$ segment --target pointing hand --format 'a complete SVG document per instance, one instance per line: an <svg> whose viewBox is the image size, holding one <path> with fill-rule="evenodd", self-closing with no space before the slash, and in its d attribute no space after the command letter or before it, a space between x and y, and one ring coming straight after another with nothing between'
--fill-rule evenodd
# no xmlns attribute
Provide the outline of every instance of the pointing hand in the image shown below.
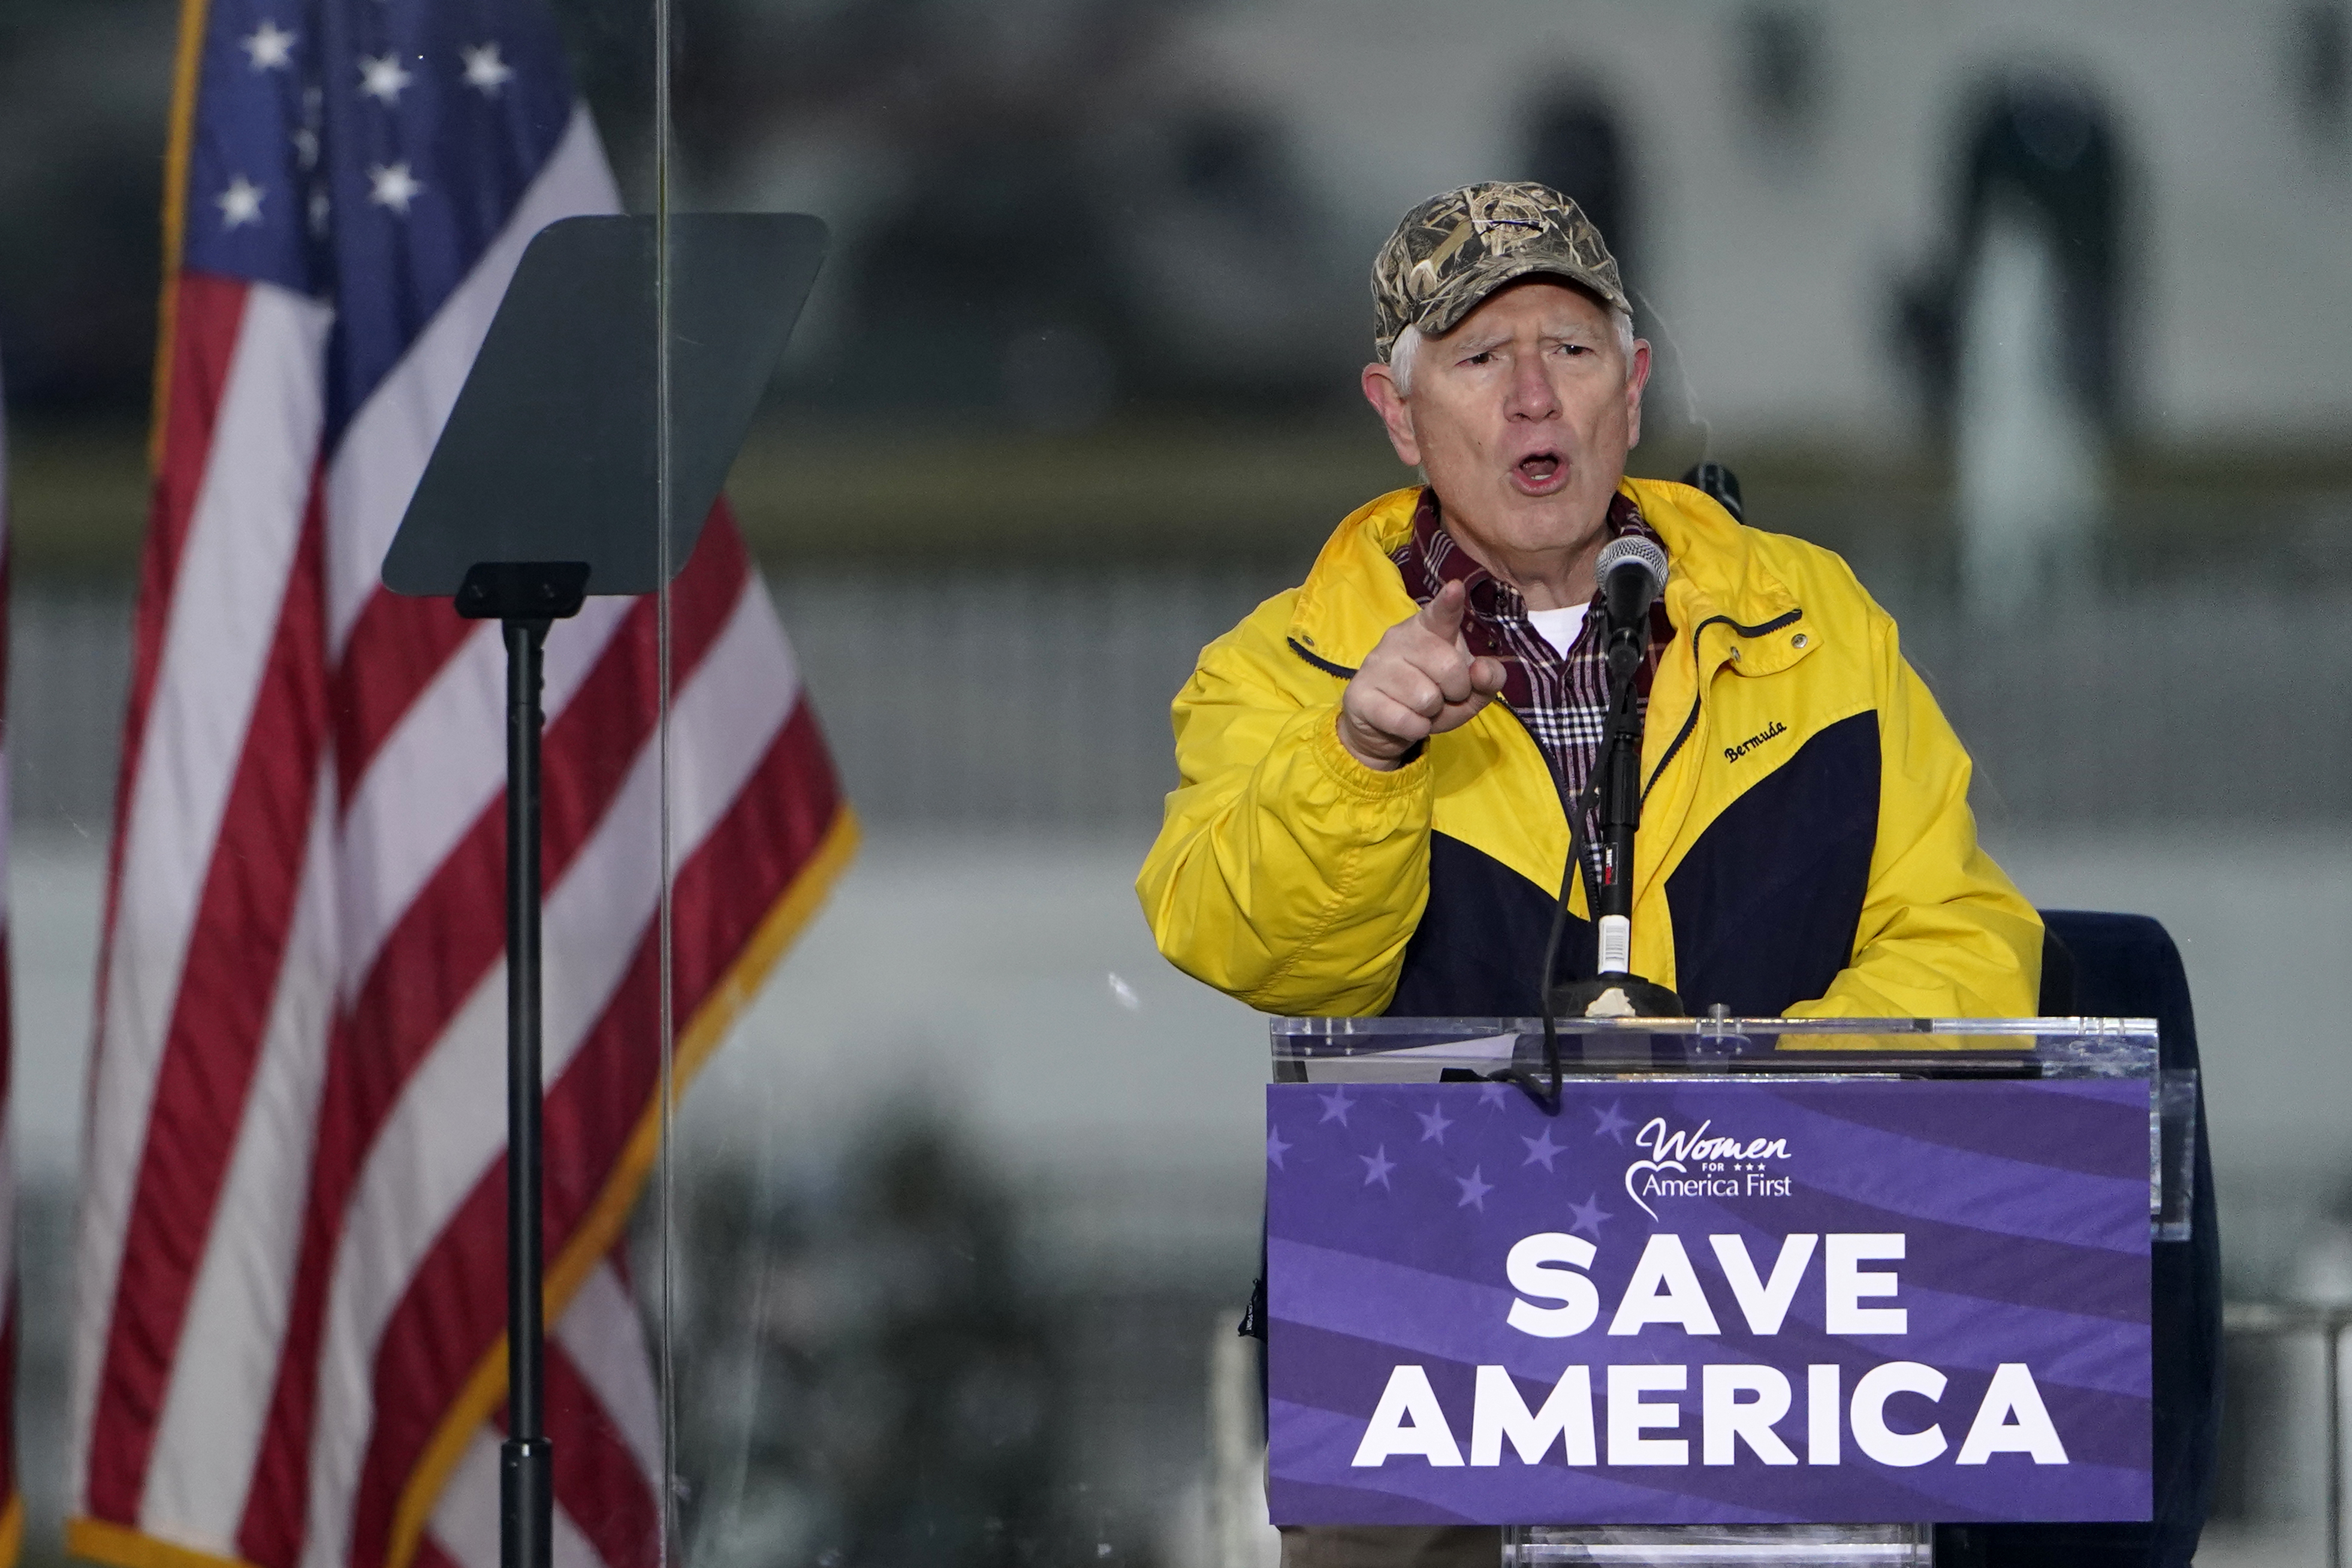
<svg viewBox="0 0 2352 1568"><path fill-rule="evenodd" d="M1337 731L1342 745L1368 768L1386 772L1400 766L1404 753L1431 735L1454 730L1479 711L1504 686L1505 671L1499 659L1472 657L1461 630L1466 609L1464 586L1457 582L1445 584L1438 595L1413 616L1389 628L1346 687L1342 699Z"/></svg>

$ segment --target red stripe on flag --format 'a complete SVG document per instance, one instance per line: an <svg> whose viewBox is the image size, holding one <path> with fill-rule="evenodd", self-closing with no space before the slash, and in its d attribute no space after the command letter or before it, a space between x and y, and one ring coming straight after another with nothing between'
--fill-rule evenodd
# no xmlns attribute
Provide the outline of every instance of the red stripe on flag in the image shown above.
<svg viewBox="0 0 2352 1568"><path fill-rule="evenodd" d="M381 1568L398 1494L469 1374L503 1332L504 1159L486 1171L412 1277L385 1328L373 1371L375 1417L354 1503L351 1568ZM835 778L809 704L798 702L736 800L677 874L673 902L674 981L680 1016L690 1016L823 841L840 807ZM604 1188L612 1152L623 1146L658 1088L658 975L655 931L649 925L618 991L547 1098L544 1232L549 1254L557 1253Z"/></svg>
<svg viewBox="0 0 2352 1568"><path fill-rule="evenodd" d="M572 766L544 768L542 807L547 884L555 885L598 826L653 729L659 670L656 603L639 599L564 710L564 719L593 726L617 727L614 716L625 715L644 728L629 731L632 745L583 751ZM697 550L670 589L671 690L678 691L699 668L753 576L749 557L732 523L722 520L705 530Z"/></svg>
<svg viewBox="0 0 2352 1568"><path fill-rule="evenodd" d="M557 1501L593 1547L604 1568L650 1568L658 1559L660 1527L654 1478L648 1477L590 1384L562 1344L551 1337L546 1349L545 1413L548 1436L552 1445L554 1489Z"/></svg>
<svg viewBox="0 0 2352 1568"><path fill-rule="evenodd" d="M412 1072L503 953L504 808L502 796L487 806L396 923L337 1028L320 1101L319 1139L276 1389L239 1539L240 1550L255 1563L290 1562L299 1553L325 1299L351 1194L376 1138ZM546 883L554 883L593 835L655 727L653 695L658 684L653 601L635 605L574 697L548 729L543 747L543 865ZM672 590L673 689L691 677L750 577L749 560L731 524L710 526ZM353 657L345 663L354 680L373 678L372 666ZM616 1145L583 1155L608 1163Z"/></svg>
<svg viewBox="0 0 2352 1568"><path fill-rule="evenodd" d="M126 1231L89 1440L87 1505L93 1517L133 1524L194 1281L203 1257L272 1005L310 839L313 792L327 722L323 674L318 655L323 621L321 512L315 478L278 620L213 850L162 1056Z"/></svg>
<svg viewBox="0 0 2352 1568"><path fill-rule="evenodd" d="M458 616L452 601L404 596L379 588L369 596L346 641L341 668L359 677L339 680L335 738L340 801L347 805L381 744L479 624Z"/></svg>
<svg viewBox="0 0 2352 1568"><path fill-rule="evenodd" d="M723 979L754 929L796 880L845 808L814 710L803 691L764 757L722 819L683 864L674 885L672 904L673 988L679 1019L688 1019Z"/></svg>
<svg viewBox="0 0 2352 1568"><path fill-rule="evenodd" d="M98 965L96 1038L103 1039L105 998L129 806L142 756L147 718L160 670L163 637L187 531L211 457L212 440L250 289L242 282L199 274L184 274L173 284L176 304L167 311L175 325L158 465L152 491L133 636L133 649L110 855L105 933Z"/></svg>

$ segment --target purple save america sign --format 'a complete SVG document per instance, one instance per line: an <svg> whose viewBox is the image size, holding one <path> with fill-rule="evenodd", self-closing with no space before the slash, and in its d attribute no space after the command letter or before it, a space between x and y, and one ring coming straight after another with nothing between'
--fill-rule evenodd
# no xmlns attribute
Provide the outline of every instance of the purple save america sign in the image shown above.
<svg viewBox="0 0 2352 1568"><path fill-rule="evenodd" d="M1557 1118L1505 1084L1276 1085L1267 1090L1270 1499L1276 1523L1715 1523L2145 1520L2150 1516L2149 1111L2145 1081L1618 1082L1567 1084Z"/></svg>

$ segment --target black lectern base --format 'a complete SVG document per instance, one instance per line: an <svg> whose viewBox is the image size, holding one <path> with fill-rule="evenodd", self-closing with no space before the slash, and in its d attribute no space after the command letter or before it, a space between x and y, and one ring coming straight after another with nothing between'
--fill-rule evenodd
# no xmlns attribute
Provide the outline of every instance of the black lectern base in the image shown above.
<svg viewBox="0 0 2352 1568"><path fill-rule="evenodd" d="M1566 982L1555 987L1550 997L1554 1017L1685 1017L1689 1016L1676 993L1637 975L1612 974L1579 981Z"/></svg>

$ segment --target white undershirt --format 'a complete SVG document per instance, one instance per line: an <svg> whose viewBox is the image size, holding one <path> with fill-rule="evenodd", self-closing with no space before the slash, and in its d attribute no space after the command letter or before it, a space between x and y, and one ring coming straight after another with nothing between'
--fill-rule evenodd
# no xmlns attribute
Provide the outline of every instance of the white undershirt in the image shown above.
<svg viewBox="0 0 2352 1568"><path fill-rule="evenodd" d="M1527 619L1533 628L1565 658L1580 636L1590 605L1580 604L1555 609L1526 611Z"/></svg>

